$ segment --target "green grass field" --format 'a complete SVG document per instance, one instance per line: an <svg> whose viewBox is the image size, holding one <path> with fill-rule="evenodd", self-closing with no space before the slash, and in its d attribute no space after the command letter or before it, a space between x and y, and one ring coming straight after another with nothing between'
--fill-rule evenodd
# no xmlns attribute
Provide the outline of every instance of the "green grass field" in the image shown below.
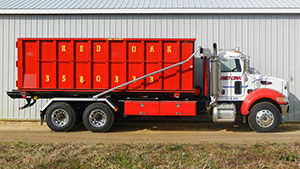
<svg viewBox="0 0 300 169"><path fill-rule="evenodd" d="M279 144L275 143L271 144L237 145L223 144L211 144L207 143L195 144L114 144L61 144L30 144L19 142L13 143L0 143L0 168L285 168L300 168L300 143L288 144Z"/></svg>

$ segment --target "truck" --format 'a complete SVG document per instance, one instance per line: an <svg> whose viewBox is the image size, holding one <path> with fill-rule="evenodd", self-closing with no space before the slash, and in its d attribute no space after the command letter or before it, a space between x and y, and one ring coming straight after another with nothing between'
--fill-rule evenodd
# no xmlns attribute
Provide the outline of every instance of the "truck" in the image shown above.
<svg viewBox="0 0 300 169"><path fill-rule="evenodd" d="M214 123L231 123L240 122L247 123L251 129L257 132L274 132L283 121L283 117L287 114L289 109L288 92L288 82L285 80L260 74L256 69L250 67L249 58L237 49L219 50L214 42L212 50L195 45L196 39L163 39L159 38L151 39L140 38L132 39L82 38L18 38L16 45L18 52L18 58L16 65L18 71L17 88L7 92L8 96L14 99L26 99L27 103L20 110L31 106L39 99L43 98L50 99L40 112L41 126L45 120L51 130L59 132L71 130L76 122L81 121L88 130L94 132L108 132L118 117L151 117L155 116L180 118L185 117L197 118L202 114L206 114Z"/></svg>

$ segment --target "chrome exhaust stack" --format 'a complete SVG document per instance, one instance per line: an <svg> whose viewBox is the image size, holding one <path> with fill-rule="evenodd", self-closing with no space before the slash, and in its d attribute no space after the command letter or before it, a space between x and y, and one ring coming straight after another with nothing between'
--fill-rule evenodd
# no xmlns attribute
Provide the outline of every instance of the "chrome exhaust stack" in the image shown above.
<svg viewBox="0 0 300 169"><path fill-rule="evenodd" d="M211 113L211 109L216 106L217 99L219 98L220 94L220 67L219 58L217 54L217 45L215 42L213 45L213 54L211 58L210 59L210 92L211 102L209 103L207 109L210 116Z"/></svg>
<svg viewBox="0 0 300 169"><path fill-rule="evenodd" d="M220 123L228 123L235 122L236 116L236 109L235 104L231 103L221 104L217 104L217 101L220 95L220 74L221 72L219 58L217 54L217 45L215 42L213 45L213 54L211 58L210 59L210 93L211 101L208 106L207 111L208 109L208 115L212 117L213 121L213 122Z"/></svg>
<svg viewBox="0 0 300 169"><path fill-rule="evenodd" d="M211 97L216 98L218 98L220 94L220 67L219 58L217 54L217 45L215 42L213 45L213 54L211 58L210 59L210 93Z"/></svg>

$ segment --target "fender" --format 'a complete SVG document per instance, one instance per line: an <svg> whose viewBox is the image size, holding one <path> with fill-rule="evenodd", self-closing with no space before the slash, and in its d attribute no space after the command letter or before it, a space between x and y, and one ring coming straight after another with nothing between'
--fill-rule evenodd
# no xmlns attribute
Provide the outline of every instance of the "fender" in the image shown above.
<svg viewBox="0 0 300 169"><path fill-rule="evenodd" d="M95 100L96 99L90 98L51 98L47 103L40 111L40 125L42 125L44 121L44 117L46 109L53 103L56 102L87 102L106 102L114 111L118 111L118 107L111 101L107 98L99 98Z"/></svg>
<svg viewBox="0 0 300 169"><path fill-rule="evenodd" d="M260 99L265 98L271 99L279 104L283 104L276 100L277 97L285 97L282 94L275 90L266 88L259 88L249 93L246 97L242 103L241 108L241 114L243 115L247 115L250 107L254 102Z"/></svg>

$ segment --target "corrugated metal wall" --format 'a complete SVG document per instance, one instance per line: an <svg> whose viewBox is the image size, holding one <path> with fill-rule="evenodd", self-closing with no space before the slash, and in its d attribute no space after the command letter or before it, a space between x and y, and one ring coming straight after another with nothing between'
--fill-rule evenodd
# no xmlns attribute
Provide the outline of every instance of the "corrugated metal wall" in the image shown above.
<svg viewBox="0 0 300 169"><path fill-rule="evenodd" d="M298 56L300 52L300 35L299 33L300 15L0 15L0 74L1 78L0 85L0 119L35 119L39 118L39 109L47 102L39 100L37 105L19 112L18 107L24 104L24 100L12 100L6 95L6 91L15 88L16 78L16 73L15 63L17 56L15 45L17 37L59 37L124 38L197 38L197 45L211 46L213 42L217 42L220 48L230 48L239 47L245 54L250 55L252 59L251 64L263 73L286 79L290 81L290 100L291 102L290 113L286 120L293 121L300 121L300 87L300 66L300 57Z"/></svg>

